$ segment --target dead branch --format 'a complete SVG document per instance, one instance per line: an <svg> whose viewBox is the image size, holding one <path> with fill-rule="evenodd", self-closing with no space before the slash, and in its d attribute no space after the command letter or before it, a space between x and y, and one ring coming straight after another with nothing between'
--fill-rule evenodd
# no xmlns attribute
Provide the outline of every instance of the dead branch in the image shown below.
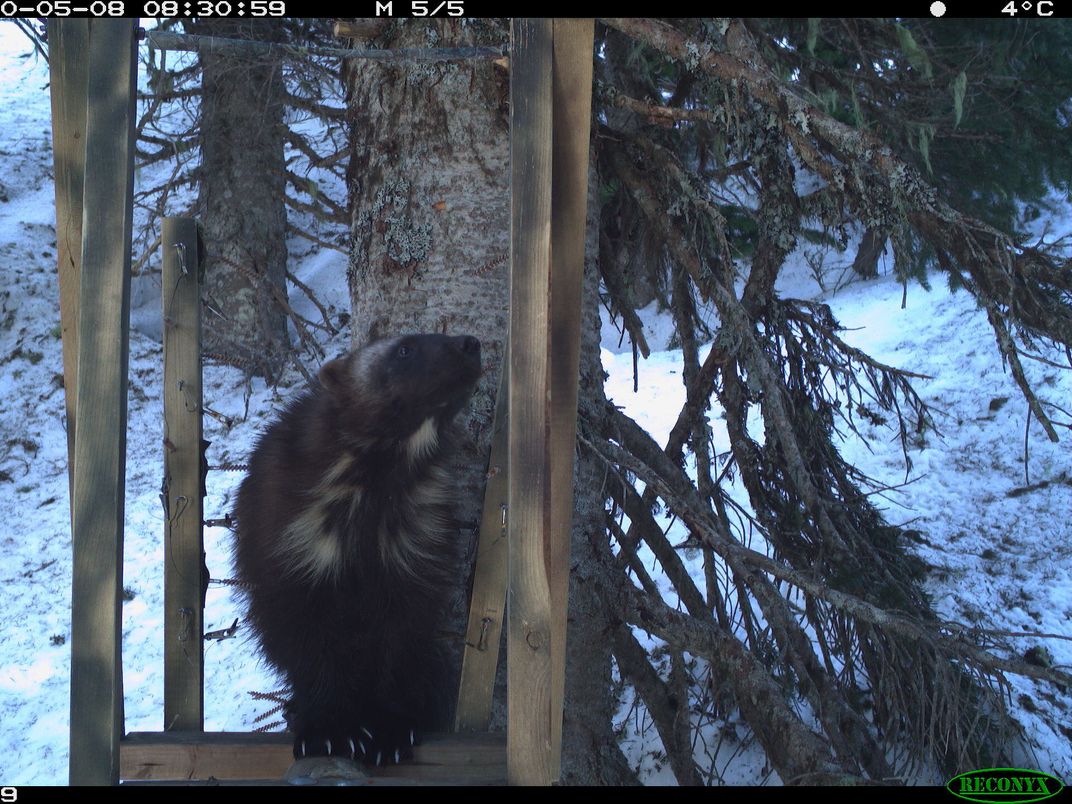
<svg viewBox="0 0 1072 804"><path fill-rule="evenodd" d="M346 109L321 103L294 93L287 93L286 100L288 105L307 112L319 119L338 125L344 123L346 116ZM294 139L301 139L295 135Z"/></svg>
<svg viewBox="0 0 1072 804"><path fill-rule="evenodd" d="M699 121L711 123L718 125L725 125L724 115L718 110L670 107L648 103L627 96L608 87L603 89L608 94L611 104L620 108L624 108L646 118L651 122L663 121L678 122L688 122Z"/></svg>
<svg viewBox="0 0 1072 804"><path fill-rule="evenodd" d="M348 214L338 205L322 196L317 196L314 203L306 203L294 198L288 194L284 199L286 207L309 214L321 222L339 225L346 225L349 220ZM305 185L304 180L297 186L301 187ZM333 212L329 207L334 207L337 211Z"/></svg>
<svg viewBox="0 0 1072 804"><path fill-rule="evenodd" d="M305 190L314 201L313 205L302 205L298 207L315 215L318 219L344 223L349 220L348 210L325 194L311 188L311 179L301 176L290 170L285 170L285 176L292 186L301 190ZM317 205L326 208L327 212L317 210ZM297 200L291 199L297 204Z"/></svg>
<svg viewBox="0 0 1072 804"><path fill-rule="evenodd" d="M288 270L286 273L287 280L300 289L306 296L317 308L321 314L324 323L322 328L333 336L339 332L331 322L327 310L319 300L310 288L299 280Z"/></svg>
<svg viewBox="0 0 1072 804"><path fill-rule="evenodd" d="M290 132L285 140L306 157L311 167L315 168L326 169L347 159L350 154L347 148L339 149L327 156L322 156L311 146L306 138L294 132Z"/></svg>
<svg viewBox="0 0 1072 804"><path fill-rule="evenodd" d="M287 231L313 243L321 247L336 251L342 254L349 254L349 250L345 246L324 239L306 231L288 220L287 225Z"/></svg>

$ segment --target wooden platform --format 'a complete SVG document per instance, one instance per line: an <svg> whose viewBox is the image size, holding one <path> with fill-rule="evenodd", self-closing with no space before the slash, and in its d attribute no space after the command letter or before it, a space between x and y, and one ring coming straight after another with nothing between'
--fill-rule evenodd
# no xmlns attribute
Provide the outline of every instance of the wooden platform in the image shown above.
<svg viewBox="0 0 1072 804"><path fill-rule="evenodd" d="M219 732L130 733L120 742L120 779L126 781L159 781L192 782L215 780L225 783L246 782L269 784L281 780L293 761L290 735L283 733L259 734ZM370 784L392 783L489 785L506 784L506 756L505 733L430 734L422 745L416 746L414 761L384 768L368 768Z"/></svg>

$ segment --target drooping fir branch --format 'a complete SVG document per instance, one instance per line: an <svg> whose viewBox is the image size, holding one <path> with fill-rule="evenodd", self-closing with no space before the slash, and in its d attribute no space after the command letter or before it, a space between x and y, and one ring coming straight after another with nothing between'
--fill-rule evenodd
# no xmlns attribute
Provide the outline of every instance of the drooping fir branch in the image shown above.
<svg viewBox="0 0 1072 804"><path fill-rule="evenodd" d="M832 651L840 656L839 662L852 666L853 645L865 645L860 672L865 670L873 689L892 694L907 702L930 699L932 694L928 686L938 684L953 698L959 683L957 674L929 674L925 682L919 679L912 662L924 661L918 653L898 648L884 636L873 636L870 627L852 626L846 629L841 617L832 622L843 623L832 628L826 604L809 606L811 624L817 629L827 665ZM710 292L723 319L722 331L708 359L721 370L724 385L735 388L739 398L743 386L736 374L732 354L740 357L742 342L755 338L748 316L736 307L740 302L709 272L703 273L699 260L684 233L675 229L677 223L662 211L666 206L658 204L659 190L646 181L645 174L624 156L618 155L616 165L625 185L651 220L652 226L663 229L663 239L677 263L686 267L690 276L709 284ZM883 775L885 768L876 765L866 766L867 758L879 755L869 744L870 737L867 728L860 722L839 692L819 669L822 665L811 651L808 638L786 619L777 597L753 581L741 594L742 600L754 595L761 603L767 622L782 622L779 639L788 661L798 675L813 679L808 687L817 710L831 716L841 710L842 714L824 722L828 735L842 757L855 757L872 777ZM868 545L871 529L882 527L861 503L855 487L840 479L841 501L829 500L813 491L813 501L806 508L812 512L820 541L797 556L807 564L807 553L828 550L830 543L852 544L855 550L875 550ZM747 444L751 442L743 426L743 418L730 413L731 438L755 506L764 521L764 529L773 542L791 546L798 537L791 530L793 517L771 514L783 506L784 478L775 480L776 485L769 485L759 468L763 464L780 465L786 451L766 462L759 458L747 459ZM801 330L795 335L787 336L787 329L770 328L770 317L765 327L771 348L761 347L759 341L752 340L751 364L770 367L762 378L764 416L770 421L769 405L771 397L787 392L782 381L793 381L792 373L783 376L783 371L772 371L783 350L777 344L786 337L800 337L800 333L807 332L810 339L816 338L816 332L835 337L836 325L817 314L811 328L803 325L812 317L790 306ZM944 707L934 711L913 710L918 715L909 718L918 746L934 746L936 733L944 741L955 735L951 742L958 752L970 752L971 730L955 707ZM880 579L879 588L896 588L905 599L905 609L926 608L911 590L911 583L900 578L901 571L879 552L862 564L844 551L839 551L828 566L835 574L873 564L873 572ZM784 412L783 435L768 432L768 442L801 438L808 451L808 460L799 462L797 477L803 477L805 483L812 483L805 466L813 466L817 456L811 443L818 436L817 444L827 443L823 434L809 431L813 415L795 405ZM895 404L897 383L906 384L906 378L891 379L882 371L888 367L862 361L868 380L873 386L873 397L885 406ZM836 451L828 444L820 453L835 478L845 478L849 469L837 458ZM642 454L629 422L623 420L613 430L633 454ZM641 475L647 486L644 496L648 505L654 493L669 501L665 488L652 481L651 476ZM683 474L677 485L678 492L687 496L696 493ZM692 416L677 434L683 441L686 433L695 431L696 416ZM665 545L660 552L659 535L649 527L654 552L666 556ZM890 712L889 735L899 734L896 725L900 710ZM907 385L900 393L910 402L909 408L920 405ZM631 521L643 522L638 509L634 504L629 512ZM675 561L669 560L664 563L670 577L681 577L674 570ZM730 568L740 584L743 571L739 566ZM690 595L682 593L689 586L682 583L677 590L686 601ZM942 663L932 649L925 649L924 654L935 656L931 661ZM781 308L766 306L767 314L778 313ZM813 375L811 383L822 386L823 380ZM823 348L829 348L830 337L822 337ZM725 403L728 413L735 407L731 400ZM692 529L695 522L683 517ZM727 327L727 321L736 322L737 326ZM706 506L697 503L697 512ZM835 346L844 346L840 341L834 341ZM808 389L805 383L797 391ZM994 711L1001 712L999 704Z"/></svg>
<svg viewBox="0 0 1072 804"><path fill-rule="evenodd" d="M732 345L731 351L746 365L750 376L763 387L763 413L769 429L778 442L790 481L819 526L826 541L826 548L835 550L851 564L856 564L843 532L831 520L831 512L807 468L807 462L792 426L791 404L786 397L787 393L778 371L756 338L753 322L725 277L718 276L702 262L686 233L681 231L676 221L667 216L657 194L623 154L615 159L615 167L652 225L663 230L665 243L675 262L686 270L702 293L712 299L721 318L722 326L719 340Z"/></svg>
<svg viewBox="0 0 1072 804"><path fill-rule="evenodd" d="M636 349L646 358L650 356L650 348L647 342L642 322L636 310L636 305L629 286L621 277L622 272L620 264L611 269L607 267L611 260L606 256L599 261L602 277L610 299L609 311L612 316L621 315L623 325ZM614 253L605 233L601 233L601 249L604 256ZM622 260L627 258L626 249L622 249L617 254Z"/></svg>
<svg viewBox="0 0 1072 804"><path fill-rule="evenodd" d="M967 285L982 305L993 310L991 322L1007 318L1031 337L1039 337L1068 346L1072 345L1072 299L1069 295L1072 268L1039 250L1025 250L1003 233L979 221L966 217L941 199L914 168L896 156L890 147L865 131L851 127L814 106L775 76L764 60L746 26L738 21L724 21L718 47L691 38L663 21L643 19L607 19L604 23L720 81L736 83L766 108L805 165L841 191L869 227L892 228L909 224L949 263L955 263L968 280ZM1017 382L1051 440L1058 440L1054 425L1032 392L1022 372L1013 371ZM1009 364L1017 364L1017 345L1007 324L1004 332L997 330L998 347Z"/></svg>

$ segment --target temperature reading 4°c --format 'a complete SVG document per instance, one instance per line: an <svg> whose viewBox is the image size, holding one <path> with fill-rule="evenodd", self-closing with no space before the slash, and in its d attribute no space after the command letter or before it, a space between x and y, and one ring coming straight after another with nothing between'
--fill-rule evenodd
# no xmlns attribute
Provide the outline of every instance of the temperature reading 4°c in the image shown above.
<svg viewBox="0 0 1072 804"><path fill-rule="evenodd" d="M1015 16L1021 11L1030 14L1033 8L1036 15L1042 17L1053 16L1053 0L1037 0L1037 2L1032 2L1032 0L1011 0L1002 8L1002 12L1011 16Z"/></svg>

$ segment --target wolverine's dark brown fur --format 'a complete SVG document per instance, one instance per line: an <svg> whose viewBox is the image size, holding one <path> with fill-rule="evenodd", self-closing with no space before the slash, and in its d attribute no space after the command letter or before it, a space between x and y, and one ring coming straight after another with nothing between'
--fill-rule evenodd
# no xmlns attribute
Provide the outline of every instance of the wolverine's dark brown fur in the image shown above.
<svg viewBox="0 0 1072 804"><path fill-rule="evenodd" d="M293 692L287 718L295 736L294 755L342 755L380 764L407 758L418 732L441 724L446 710L445 672L437 631L455 571L446 465L455 438L451 422L469 398L480 373L480 343L470 336L409 335L377 342L321 367L320 384L292 404L258 441L236 503L235 569L246 590L250 621L267 659L283 672Z"/></svg>

